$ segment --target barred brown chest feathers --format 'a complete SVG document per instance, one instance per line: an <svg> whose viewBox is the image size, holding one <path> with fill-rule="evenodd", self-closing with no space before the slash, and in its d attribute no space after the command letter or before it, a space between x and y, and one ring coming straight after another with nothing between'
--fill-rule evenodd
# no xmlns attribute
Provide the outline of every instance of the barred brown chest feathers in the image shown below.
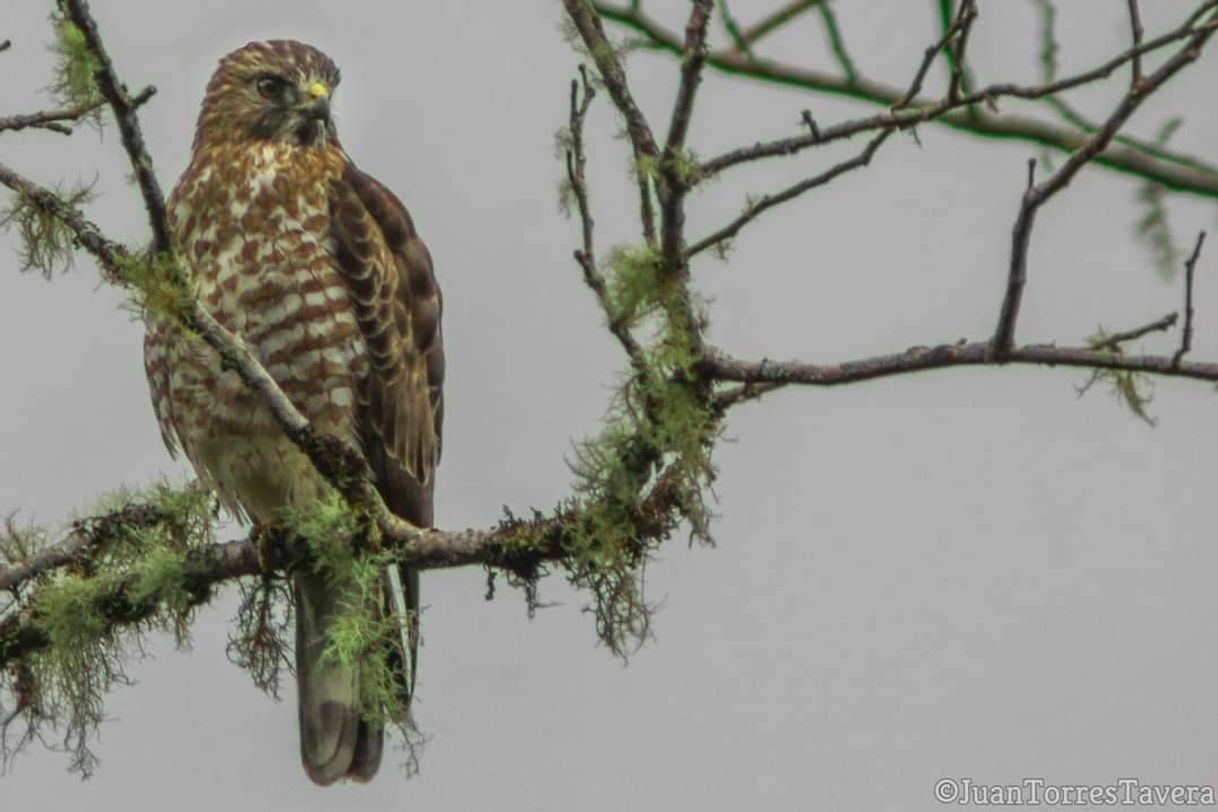
<svg viewBox="0 0 1218 812"><path fill-rule="evenodd" d="M354 440L356 394L369 363L344 280L334 266L329 223L329 184L342 173L342 154L268 144L241 147L226 145L198 154L170 199L171 225L204 307L225 327L242 336L296 407L319 427ZM171 330L159 330L151 336L151 365L168 362L167 391L154 394L160 412L201 476L215 485L226 502L267 522L278 507L315 495L322 483L313 483L297 496L290 493L311 479L291 448L284 446L269 413L231 372L221 372L215 355ZM280 465L287 479L270 483L266 474Z"/></svg>

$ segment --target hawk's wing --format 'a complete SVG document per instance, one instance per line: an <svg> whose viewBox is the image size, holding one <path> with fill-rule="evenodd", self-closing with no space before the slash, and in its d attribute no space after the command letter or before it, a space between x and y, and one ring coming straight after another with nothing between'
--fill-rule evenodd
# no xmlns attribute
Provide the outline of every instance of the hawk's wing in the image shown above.
<svg viewBox="0 0 1218 812"><path fill-rule="evenodd" d="M369 367L365 386L359 394L359 422L362 442L378 486L389 507L404 518L421 527L431 526L434 473L440 456L443 409L442 394L444 359L441 331L441 295L434 276L430 256L403 204L393 193L348 162L342 176L332 183L330 204L336 266L347 282L359 326L367 347Z"/></svg>

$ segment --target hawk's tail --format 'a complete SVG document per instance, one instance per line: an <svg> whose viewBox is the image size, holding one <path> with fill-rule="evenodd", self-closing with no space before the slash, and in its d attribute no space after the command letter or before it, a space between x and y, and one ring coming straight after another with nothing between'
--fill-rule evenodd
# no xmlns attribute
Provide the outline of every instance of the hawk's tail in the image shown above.
<svg viewBox="0 0 1218 812"><path fill-rule="evenodd" d="M325 787L344 777L365 782L374 776L379 766L383 747L383 726L364 718L361 708L359 664L343 665L323 658L329 636L329 629L339 610L337 603L342 591L333 581L311 573L299 573L294 576L296 612L296 664L301 752L304 769L311 780Z"/></svg>

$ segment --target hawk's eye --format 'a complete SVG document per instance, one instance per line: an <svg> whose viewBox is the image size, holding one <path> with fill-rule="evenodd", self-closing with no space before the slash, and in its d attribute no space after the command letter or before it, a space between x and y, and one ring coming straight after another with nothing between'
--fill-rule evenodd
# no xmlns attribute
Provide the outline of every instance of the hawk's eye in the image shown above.
<svg viewBox="0 0 1218 812"><path fill-rule="evenodd" d="M279 77L269 75L258 78L256 82L256 86L259 93L263 98L274 100L282 98L287 88L287 82Z"/></svg>

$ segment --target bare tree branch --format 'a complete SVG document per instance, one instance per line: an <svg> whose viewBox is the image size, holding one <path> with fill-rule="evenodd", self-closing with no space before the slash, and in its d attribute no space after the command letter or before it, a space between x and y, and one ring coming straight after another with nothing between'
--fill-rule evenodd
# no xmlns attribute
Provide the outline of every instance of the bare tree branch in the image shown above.
<svg viewBox="0 0 1218 812"><path fill-rule="evenodd" d="M795 0L784 6L780 7L753 25L743 31L740 38L743 44L751 47L759 42L768 35L782 28L788 23L808 10L817 6L824 8L827 4L826 0Z"/></svg>
<svg viewBox="0 0 1218 812"><path fill-rule="evenodd" d="M1210 0L1201 4L1179 28L1129 49L1098 67L1057 82L1032 86L999 83L961 96L956 102L914 99L907 110L885 113L824 130L823 139L801 136L744 147L704 163L699 177L707 178L732 165L764 157L787 155L817 144L896 123L899 127L931 122L976 135L1020 139L1069 153L1083 146L1088 134L1025 115L988 113L978 107L1006 96L1032 100L1049 98L1065 90L1105 78L1138 55L1144 55L1198 32L1198 26L1214 26L1213 19L1198 24L1201 17L1218 7L1218 2ZM733 52L710 52L706 65L726 73L816 92L840 95L890 108L902 100L906 92L863 77L845 78L758 57L752 62ZM1096 160L1096 164L1151 180L1173 190L1218 198L1218 168L1201 160L1146 146L1131 139L1110 147ZM676 54L682 52L681 40L637 9L599 1L596 5L605 18L626 26L643 35L655 48ZM978 106L973 115L958 108Z"/></svg>
<svg viewBox="0 0 1218 812"><path fill-rule="evenodd" d="M1154 321L1137 328L1112 334L1101 339L1091 342L1090 347L1096 350L1110 350L1117 349L1125 342L1135 340L1153 332L1164 331L1168 330L1178 322L1178 313L1172 312Z"/></svg>
<svg viewBox="0 0 1218 812"><path fill-rule="evenodd" d="M1132 36L1132 43L1135 50L1140 46L1144 35L1144 30L1142 25L1138 0L1127 0ZM1142 80L1142 61L1141 54L1134 54L1131 65L1131 87L1136 87Z"/></svg>
<svg viewBox="0 0 1218 812"><path fill-rule="evenodd" d="M1207 233L1203 231L1199 233L1193 251L1185 263L1185 324L1182 332L1181 345L1173 357L1173 365L1178 367L1184 357L1192 348L1194 313L1193 298L1195 270Z"/></svg>
<svg viewBox="0 0 1218 812"><path fill-rule="evenodd" d="M1191 36L1187 44L1150 76L1132 87L1102 127L1047 180L1039 185L1031 183L1034 164L1029 169L1029 186L1024 195L1014 228L1008 284L993 342L995 352L1000 358L1005 356L1013 346L1015 329L1027 274L1028 246L1037 211L1052 197L1066 187L1079 171L1106 148L1114 136L1143 101L1190 63L1196 60L1216 29L1213 20Z"/></svg>
<svg viewBox="0 0 1218 812"><path fill-rule="evenodd" d="M965 0L961 4L959 11L938 42L925 50L922 60L906 93L892 108L894 112L906 109L921 92L924 80L938 54L946 50L950 51L953 40L959 35L963 35L976 15L976 10L972 0ZM949 100L954 100L955 96L949 94Z"/></svg>
<svg viewBox="0 0 1218 812"><path fill-rule="evenodd" d="M835 386L929 370L966 366L995 365L988 341L913 347L904 352L833 364L817 364L798 361L775 362L770 360L748 361L734 358L715 350L709 350L704 366L707 375L717 381L759 384ZM1218 363L1183 362L1175 366L1171 356L1139 356L1118 354L1089 347L1060 347L1049 344L1034 344L1013 348L1003 363L1045 366L1060 366L1144 373L1214 382L1218 382Z"/></svg>
<svg viewBox="0 0 1218 812"><path fill-rule="evenodd" d="M870 141L862 152L853 158L842 162L819 174L801 181L779 192L764 196L755 202L750 203L744 212L730 223L692 245L685 254L690 258L707 249L721 245L724 241L733 237L743 228L768 209L789 201L812 189L828 184L840 176L855 169L867 166L876 152L894 130L884 129Z"/></svg>
<svg viewBox="0 0 1218 812"><path fill-rule="evenodd" d="M711 0L693 0L693 8L685 29L684 58L681 70L681 80L675 102L665 146L665 150L671 153L684 148L697 91L701 81L701 73L707 55L706 42L707 30L712 9Z"/></svg>
<svg viewBox="0 0 1218 812"><path fill-rule="evenodd" d="M959 100L963 92L971 92L966 63L967 43L974 23L978 15L976 0L962 0L957 18L960 22L958 35L950 42L947 49L951 73L948 95L949 100Z"/></svg>
<svg viewBox="0 0 1218 812"><path fill-rule="evenodd" d="M41 111L35 113L0 116L0 131L17 131L29 128L47 130L66 135L72 134L72 128L62 122L75 122L93 112L105 102L103 100L94 104L74 107L59 110Z"/></svg>
<svg viewBox="0 0 1218 812"><path fill-rule="evenodd" d="M621 316L614 312L605 279L598 269L594 245L594 222L590 209L585 169L587 160L584 148L583 128L586 114L596 93L589 81L585 68L581 66L580 79L571 81L569 122L570 146L565 155L567 176L581 221L582 248L573 253L583 272L585 282L594 293L606 317L608 327L636 368L642 363L642 349Z"/></svg>

